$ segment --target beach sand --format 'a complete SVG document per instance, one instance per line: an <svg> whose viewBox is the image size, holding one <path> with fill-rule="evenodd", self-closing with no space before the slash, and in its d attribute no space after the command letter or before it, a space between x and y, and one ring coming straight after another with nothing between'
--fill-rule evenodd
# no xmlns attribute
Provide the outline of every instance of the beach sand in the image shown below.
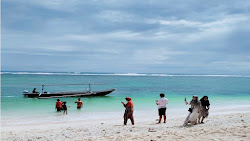
<svg viewBox="0 0 250 141"><path fill-rule="evenodd" d="M86 140L91 141L102 140L100 141L109 140L125 141L132 140L178 140L182 141L193 140L206 140L219 141L223 140L230 141L241 140L245 141L250 140L250 112L245 113L239 113L215 115L212 115L205 119L204 124L200 124L187 126L183 126L184 117L172 118L168 118L166 124L156 124L157 115L149 115L146 117L135 117L135 125L133 126L129 120L127 127L122 125L123 121L122 117L120 118L116 118L93 120L86 120L66 122L53 122L29 124L11 125L6 125L2 126L1 133L1 140L4 141L17 141L22 140L26 141L47 140L66 140L73 141Z"/></svg>

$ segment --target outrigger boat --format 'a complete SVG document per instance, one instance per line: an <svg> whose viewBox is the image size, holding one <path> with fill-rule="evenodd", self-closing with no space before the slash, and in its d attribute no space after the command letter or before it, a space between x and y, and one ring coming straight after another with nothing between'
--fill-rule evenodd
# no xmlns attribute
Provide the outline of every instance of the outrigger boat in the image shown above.
<svg viewBox="0 0 250 141"><path fill-rule="evenodd" d="M112 89L103 91L91 91L91 85L104 85L102 84L46 84L48 85L43 84L41 85L30 85L33 86L42 86L42 91L41 93L37 92L33 93L30 93L26 90L24 90L23 94L25 97L32 98L40 98L38 99L51 98L68 97L81 97L98 96L104 96L109 94L115 90L116 89ZM89 87L88 91L72 92L52 92L52 93L44 91L44 87L47 86L63 86L66 85L88 85Z"/></svg>

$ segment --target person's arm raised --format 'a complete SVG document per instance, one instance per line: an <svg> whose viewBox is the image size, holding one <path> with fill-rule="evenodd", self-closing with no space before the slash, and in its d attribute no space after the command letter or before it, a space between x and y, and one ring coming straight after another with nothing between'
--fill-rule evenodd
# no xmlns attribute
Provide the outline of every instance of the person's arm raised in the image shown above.
<svg viewBox="0 0 250 141"><path fill-rule="evenodd" d="M188 102L186 101L186 97L184 100L186 105L188 105Z"/></svg>
<svg viewBox="0 0 250 141"><path fill-rule="evenodd" d="M126 106L126 104L125 103L121 101L121 103L122 103L125 108Z"/></svg>

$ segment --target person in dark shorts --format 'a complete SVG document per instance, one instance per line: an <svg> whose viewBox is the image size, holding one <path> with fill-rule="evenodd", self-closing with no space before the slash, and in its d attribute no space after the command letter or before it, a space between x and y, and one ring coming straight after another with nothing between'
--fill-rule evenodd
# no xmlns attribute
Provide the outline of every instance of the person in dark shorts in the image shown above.
<svg viewBox="0 0 250 141"><path fill-rule="evenodd" d="M55 109L59 112L61 112L62 108L62 103L58 98L56 104Z"/></svg>
<svg viewBox="0 0 250 141"><path fill-rule="evenodd" d="M159 118L159 122L157 123L161 123L162 116L164 116L164 123L166 123L166 104L168 104L168 100L169 99L165 98L165 94L161 93L160 95L160 99L158 100L156 100L156 104L158 105Z"/></svg>

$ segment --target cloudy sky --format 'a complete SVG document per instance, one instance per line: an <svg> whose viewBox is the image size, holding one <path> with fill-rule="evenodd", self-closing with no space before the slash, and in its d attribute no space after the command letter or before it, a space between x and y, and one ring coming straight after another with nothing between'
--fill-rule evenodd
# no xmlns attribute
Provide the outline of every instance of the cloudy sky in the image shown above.
<svg viewBox="0 0 250 141"><path fill-rule="evenodd" d="M189 74L250 74L250 0L244 0L149 0L2 0L2 17L1 21L2 35L1 61L2 70L9 71L56 71L97 72L146 73L166 73Z"/></svg>

